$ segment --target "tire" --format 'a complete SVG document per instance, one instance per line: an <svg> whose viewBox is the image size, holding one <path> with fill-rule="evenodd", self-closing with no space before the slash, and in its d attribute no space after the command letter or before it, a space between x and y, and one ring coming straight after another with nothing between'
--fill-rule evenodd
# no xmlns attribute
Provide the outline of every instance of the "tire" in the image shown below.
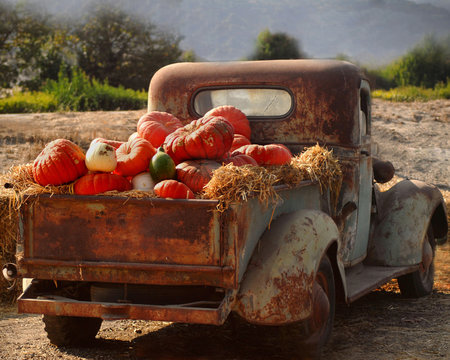
<svg viewBox="0 0 450 360"><path fill-rule="evenodd" d="M326 254L324 255L320 263L315 280L315 288L313 292L313 314L310 319L305 324L305 339L302 343L303 352L310 358L320 358L323 348L330 339L334 321L336 302L336 294L333 270L331 262ZM323 308L323 301L328 302L328 313L324 314L316 309ZM318 304L322 302L322 306Z"/></svg>
<svg viewBox="0 0 450 360"><path fill-rule="evenodd" d="M92 343L100 328L103 319L98 318L80 317L62 316L44 315L43 320L47 334L47 336L51 343L59 347L64 346L88 346Z"/></svg>
<svg viewBox="0 0 450 360"><path fill-rule="evenodd" d="M433 289L435 268L434 263L436 245L431 225L429 227L424 238L423 244L422 259L419 269L412 273L401 276L397 279L398 284L402 295L409 298L417 298L431 294Z"/></svg>

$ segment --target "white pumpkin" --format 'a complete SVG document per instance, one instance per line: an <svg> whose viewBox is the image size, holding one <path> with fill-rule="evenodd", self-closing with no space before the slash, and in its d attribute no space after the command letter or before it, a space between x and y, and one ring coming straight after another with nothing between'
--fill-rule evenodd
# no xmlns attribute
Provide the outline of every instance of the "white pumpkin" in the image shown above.
<svg viewBox="0 0 450 360"><path fill-rule="evenodd" d="M152 191L155 185L155 181L152 178L149 172L143 172L139 174L138 174L132 178L132 188L136 190L147 191Z"/></svg>
<svg viewBox="0 0 450 360"><path fill-rule="evenodd" d="M90 171L109 172L114 171L117 165L117 159L114 147L108 144L100 142L92 142L86 154L86 158L85 160L86 166Z"/></svg>

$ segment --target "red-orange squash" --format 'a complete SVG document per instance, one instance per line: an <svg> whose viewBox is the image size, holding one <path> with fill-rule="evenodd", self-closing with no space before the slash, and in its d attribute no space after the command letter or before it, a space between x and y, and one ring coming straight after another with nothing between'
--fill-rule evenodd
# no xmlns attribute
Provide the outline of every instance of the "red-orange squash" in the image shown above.
<svg viewBox="0 0 450 360"><path fill-rule="evenodd" d="M194 199L195 195L189 187L181 182L171 179L169 180L164 180L160 182L155 185L154 190L155 194L162 198L185 199Z"/></svg>
<svg viewBox="0 0 450 360"><path fill-rule="evenodd" d="M142 172L147 171L150 160L156 152L156 149L152 146L150 142L142 138L135 138L134 140L124 143L116 150L117 160L117 165L114 173L123 176L134 176Z"/></svg>
<svg viewBox="0 0 450 360"><path fill-rule="evenodd" d="M66 139L57 139L49 143L48 143L34 161L32 170L34 181L42 186L51 185L59 185L73 181L88 172L85 163L85 155L81 148L74 143Z"/></svg>
<svg viewBox="0 0 450 360"><path fill-rule="evenodd" d="M250 140L251 132L250 124L246 116L242 111L235 107L228 105L223 105L225 106L220 106L212 109L205 114L205 116L222 116L229 121L232 125L234 129L235 134L239 134L244 136Z"/></svg>
<svg viewBox="0 0 450 360"><path fill-rule="evenodd" d="M232 152L242 146L251 144L250 140L244 136L240 134L235 134L234 137L232 145L230 149L230 152Z"/></svg>
<svg viewBox="0 0 450 360"><path fill-rule="evenodd" d="M204 159L202 160L190 160L182 162L176 166L177 179L188 186L195 194L202 191L204 186L211 180L214 170L218 169L221 165L217 161Z"/></svg>
<svg viewBox="0 0 450 360"><path fill-rule="evenodd" d="M121 176L115 174L105 173L91 173L83 176L77 180L74 184L74 193L80 195L93 195L101 193L108 191L116 190L120 192L130 190L131 186L130 182L125 178Z"/></svg>
<svg viewBox="0 0 450 360"><path fill-rule="evenodd" d="M224 117L217 117L213 116L209 117L204 117L194 121L168 135L165 142L166 153L170 155L175 162L177 164L184 160L195 159L222 159L231 147L233 141L234 133L233 127Z"/></svg>
<svg viewBox="0 0 450 360"><path fill-rule="evenodd" d="M257 164L262 166L267 165L282 165L290 162L292 155L289 149L285 146L281 144L272 144L264 145L253 144L249 145L245 145L239 148L232 152L232 156L239 154L244 154L249 156L256 160Z"/></svg>
<svg viewBox="0 0 450 360"><path fill-rule="evenodd" d="M123 141L111 140L102 138L98 137L100 138L94 138L96 139L92 140L90 145L92 145L98 142L104 143L110 145L115 149L117 149L124 143Z"/></svg>
<svg viewBox="0 0 450 360"><path fill-rule="evenodd" d="M137 126L137 132L140 137L144 138L150 142L156 149L163 144L167 135L168 135L177 129L182 127L183 125L180 120L170 113L157 111L152 111L142 116L139 120Z"/></svg>
<svg viewBox="0 0 450 360"><path fill-rule="evenodd" d="M258 164L255 159L247 155L239 153L228 157L223 160L222 163L226 165L226 164L231 163L236 166L250 165L257 166L258 166Z"/></svg>

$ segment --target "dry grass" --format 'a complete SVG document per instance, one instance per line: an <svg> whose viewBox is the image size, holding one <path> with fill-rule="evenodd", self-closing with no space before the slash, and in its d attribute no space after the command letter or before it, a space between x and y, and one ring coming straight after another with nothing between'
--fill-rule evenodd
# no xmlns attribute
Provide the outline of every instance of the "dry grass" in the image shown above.
<svg viewBox="0 0 450 360"><path fill-rule="evenodd" d="M246 165L238 168L230 163L214 171L211 181L205 186L203 196L206 198L219 200L218 211L225 211L231 203L246 201L251 197L256 197L267 206L268 202L276 203L279 197L273 186L284 184L294 188L302 181L309 180L316 181L320 184L321 190L329 189L332 195L332 201L335 206L342 182L342 171L337 159L333 155L331 151L317 145L307 149L299 155L293 157L290 163L280 166L263 167Z"/></svg>
<svg viewBox="0 0 450 360"><path fill-rule="evenodd" d="M245 201L252 197L257 197L263 203L267 205L269 201L276 202L279 197L274 188L274 186L279 180L275 174L271 173L268 169L261 167L248 165L237 167L230 163L214 171L212 178L204 189L203 194L204 198L220 200L217 207L219 211L223 211L227 209L231 203Z"/></svg>

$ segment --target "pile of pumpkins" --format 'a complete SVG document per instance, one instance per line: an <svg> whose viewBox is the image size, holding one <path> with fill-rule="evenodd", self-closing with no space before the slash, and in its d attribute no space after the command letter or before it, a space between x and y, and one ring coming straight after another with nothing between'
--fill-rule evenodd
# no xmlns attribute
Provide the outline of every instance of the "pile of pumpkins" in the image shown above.
<svg viewBox="0 0 450 360"><path fill-rule="evenodd" d="M166 112L153 111L146 114L139 119L136 132L125 142L97 138L92 141L86 155L79 146L66 139L58 139L48 143L35 160L32 168L34 181L42 186L51 185L59 185L74 182L74 193L81 195L92 195L112 190L125 191L133 189L153 192L160 197L182 199L193 199L210 180L214 170L225 164L231 163L236 166L249 165L257 166L280 165L290 162L292 155L288 148L280 144L259 145L250 143L251 131L249 121L243 112L232 106L220 106L211 110L202 117L184 125L178 118Z"/></svg>

